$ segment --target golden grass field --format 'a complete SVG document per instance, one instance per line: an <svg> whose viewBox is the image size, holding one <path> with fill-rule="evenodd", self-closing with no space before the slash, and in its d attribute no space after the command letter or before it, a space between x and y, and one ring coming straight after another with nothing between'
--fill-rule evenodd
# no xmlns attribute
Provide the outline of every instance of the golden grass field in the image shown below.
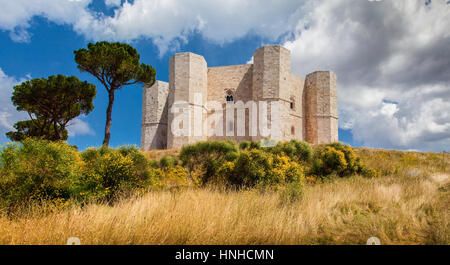
<svg viewBox="0 0 450 265"><path fill-rule="evenodd" d="M13 218L0 217L0 244L65 244L68 237L79 237L82 244L365 244L368 238L374 236L380 238L382 244L450 244L449 208L450 204L450 154L419 153L355 148L356 152L360 155L365 163L379 171L382 176L375 178L352 177L332 180L322 183L306 183L302 198L294 202L285 202L279 193L254 190L242 191L228 191L211 188L151 192L141 197L124 200L114 206L96 204L43 214L39 209ZM176 150L149 152L148 158L157 158L168 153L177 154Z"/></svg>

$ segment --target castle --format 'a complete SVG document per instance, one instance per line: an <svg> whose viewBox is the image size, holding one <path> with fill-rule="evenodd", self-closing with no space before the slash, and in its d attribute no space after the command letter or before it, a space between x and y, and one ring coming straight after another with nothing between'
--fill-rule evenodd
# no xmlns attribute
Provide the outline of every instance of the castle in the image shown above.
<svg viewBox="0 0 450 265"><path fill-rule="evenodd" d="M142 150L177 148L200 141L211 140L234 140L238 142L245 140L252 141L268 138L284 141L294 139L306 141L312 144L328 143L338 141L337 80L336 75L330 71L319 71L308 74L305 79L291 73L291 58L289 50L278 45L262 46L254 52L253 64L209 67L203 56L188 52L175 54L170 60L169 82L156 81L151 87L143 86L143 108L141 146Z"/></svg>

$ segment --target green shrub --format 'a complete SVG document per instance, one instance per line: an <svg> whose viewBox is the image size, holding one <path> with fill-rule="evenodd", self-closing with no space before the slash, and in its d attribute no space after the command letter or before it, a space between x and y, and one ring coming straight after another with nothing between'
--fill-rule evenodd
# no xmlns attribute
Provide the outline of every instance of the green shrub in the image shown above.
<svg viewBox="0 0 450 265"><path fill-rule="evenodd" d="M239 147L232 141L209 141L183 147L178 157L174 156L166 156L158 160L148 160L140 150L133 146L125 146L115 149L108 148L90 149L80 153L75 148L63 142L52 142L28 139L21 144L15 143L4 146L0 151L0 208L12 209L16 206L45 200L55 204L64 204L70 199L81 202L94 201L114 202L120 195L128 195L146 191L150 188L168 188L199 187L208 183L223 184L229 187L246 188L260 188L281 189L282 201L293 201L300 197L303 185L304 172L307 168L311 177L344 176L355 174L367 176L377 176L376 171L363 165L351 147L337 143L315 147L313 156L311 146L307 143L294 140L279 143L272 147L261 147L259 142L241 142Z"/></svg>
<svg viewBox="0 0 450 265"><path fill-rule="evenodd" d="M238 157L239 153L237 145L231 141L208 141L206 142L200 142L193 145L186 146L182 148L179 157L182 163L182 165L186 167L190 173L198 171L204 171L204 173L201 177L200 181L203 185L216 176L216 173L219 167L226 162L233 161Z"/></svg>
<svg viewBox="0 0 450 265"><path fill-rule="evenodd" d="M150 167L156 169L154 168L159 168L160 163L159 162L158 160L154 159L150 159L148 163Z"/></svg>
<svg viewBox="0 0 450 265"><path fill-rule="evenodd" d="M159 165L161 168L174 167L178 165L178 161L179 161L177 157L175 156L165 156L160 159Z"/></svg>
<svg viewBox="0 0 450 265"><path fill-rule="evenodd" d="M118 149L106 148L102 148L96 149L90 148L80 154L84 163L82 176L78 178L74 185L78 198L84 201L93 201L103 200L111 202L121 194L126 194L138 191L143 190L150 185L152 176L152 171L148 162L144 155L135 147L122 147Z"/></svg>
<svg viewBox="0 0 450 265"><path fill-rule="evenodd" d="M239 149L244 150L256 149L260 149L261 147L260 142L258 141L242 141L239 145Z"/></svg>
<svg viewBox="0 0 450 265"><path fill-rule="evenodd" d="M280 142L275 146L267 149L271 152L274 153L283 153L285 154L292 159L298 162L305 162L305 163L310 161L312 157L313 151L311 147L308 143L301 141L296 140L292 140L288 142Z"/></svg>
<svg viewBox="0 0 450 265"><path fill-rule="evenodd" d="M263 187L284 185L285 183L300 182L303 175L302 168L300 165L283 154L274 154L260 150L253 149L248 151L242 151L236 161L229 161L223 164L218 170L218 174L221 178L222 182L239 187L253 187L258 186Z"/></svg>
<svg viewBox="0 0 450 265"><path fill-rule="evenodd" d="M189 176L185 168L179 165L169 166L155 169L155 174L156 178L153 182L151 187L155 189L161 189L178 190L189 187L198 187L199 185L196 178L189 177Z"/></svg>
<svg viewBox="0 0 450 265"><path fill-rule="evenodd" d="M9 208L21 205L27 205L32 202L38 202L44 200L61 203L69 199L71 192L71 182L81 176L82 163L76 149L63 142L52 142L44 140L38 140L26 139L21 144L15 143L11 143L3 147L0 152L0 196L3 206Z"/></svg>
<svg viewBox="0 0 450 265"><path fill-rule="evenodd" d="M249 141L243 141L239 143L239 149L244 150L245 150L249 149L251 142Z"/></svg>
<svg viewBox="0 0 450 265"><path fill-rule="evenodd" d="M149 167L150 165L148 160L144 154L140 151L140 149L133 145L129 146L122 146L118 148L118 152L123 156L125 157L129 157L131 160L133 165L132 167L133 171L132 172L135 177L139 180L139 183L142 183L142 180L149 180L147 179L151 177L151 175L149 171Z"/></svg>
<svg viewBox="0 0 450 265"><path fill-rule="evenodd" d="M317 153L313 162L312 171L316 174L323 176L326 176L335 173L339 175L343 175L347 167L347 164L344 153L334 148L329 146L325 146L324 148L319 149Z"/></svg>
<svg viewBox="0 0 450 265"><path fill-rule="evenodd" d="M364 166L362 164L359 156L355 154L353 150L350 146L339 143L334 143L323 146L319 146L315 151L314 157L311 170L312 174L324 177L335 174L341 177L350 175L359 174L371 177L376 175L376 172L374 170Z"/></svg>
<svg viewBox="0 0 450 265"><path fill-rule="evenodd" d="M267 182L269 177L268 174L271 168L272 163L271 159L271 155L263 151L259 150L250 150L248 151L242 151L238 158L232 166L229 163L227 166L228 170L221 169L219 173L223 174L224 180L228 183L232 185L248 187L252 187L261 182Z"/></svg>
<svg viewBox="0 0 450 265"><path fill-rule="evenodd" d="M292 203L301 199L303 195L303 183L299 181L295 181L287 184L280 190L279 197L280 195L280 200L284 203Z"/></svg>

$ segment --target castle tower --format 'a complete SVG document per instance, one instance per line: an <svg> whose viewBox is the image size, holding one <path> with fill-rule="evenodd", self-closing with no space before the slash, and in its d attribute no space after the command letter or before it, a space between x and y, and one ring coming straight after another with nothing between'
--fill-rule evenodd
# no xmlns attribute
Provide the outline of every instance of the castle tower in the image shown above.
<svg viewBox="0 0 450 265"><path fill-rule="evenodd" d="M268 116L268 125L271 129L271 138L282 140L288 129L285 125L290 123L289 111L290 99L290 71L291 59L289 50L279 45L269 45L260 48L254 52L253 85L253 99L258 102L263 101L267 102L268 108L267 114ZM279 110L279 117L272 117L270 102L278 102ZM266 137L259 131L257 136L251 140L258 140ZM260 119L258 119L258 127L260 130ZM273 130L272 125L278 127Z"/></svg>
<svg viewBox="0 0 450 265"><path fill-rule="evenodd" d="M318 71L306 75L304 95L305 125L305 140L312 144L330 143L333 142L338 141L338 121L337 98L337 79L335 74L330 71Z"/></svg>
<svg viewBox="0 0 450 265"><path fill-rule="evenodd" d="M169 85L168 108L168 121L167 148L179 148L184 145L207 140L207 135L203 122L206 117L205 106L207 98L207 64L203 56L188 52L186 53L177 53L171 58L169 68Z"/></svg>
<svg viewBox="0 0 450 265"><path fill-rule="evenodd" d="M142 126L141 129L141 147L143 150L156 149L165 149L167 145L167 98L169 90L169 85L167 82L157 81L150 87L145 85L143 88Z"/></svg>

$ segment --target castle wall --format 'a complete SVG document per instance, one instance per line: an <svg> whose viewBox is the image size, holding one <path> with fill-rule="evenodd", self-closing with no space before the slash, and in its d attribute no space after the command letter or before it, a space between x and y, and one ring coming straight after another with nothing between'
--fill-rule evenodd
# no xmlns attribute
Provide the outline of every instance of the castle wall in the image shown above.
<svg viewBox="0 0 450 265"><path fill-rule="evenodd" d="M167 101L169 89L169 84L161 81L157 81L150 87L144 85L143 92L143 111L141 133L141 148L145 150L154 149L163 149L167 148Z"/></svg>
<svg viewBox="0 0 450 265"><path fill-rule="evenodd" d="M305 81L301 78L291 73L287 78L290 95L287 101L282 101L284 107L282 112L288 114L282 130L284 134L282 138L283 141L288 141L292 139L304 140L304 134L303 130L304 126L303 105L303 95L304 85ZM291 107L291 103L293 103L293 110Z"/></svg>
<svg viewBox="0 0 450 265"><path fill-rule="evenodd" d="M222 136L218 135L213 135L212 131L216 128L211 124L209 132L211 136L208 137L208 140L235 140L239 142L245 140L251 140L249 132L249 110L245 108L245 103L252 100L252 75L253 65L249 64L239 65L215 67L208 68L208 101L215 101L219 103L222 108ZM234 122L232 128L233 136L227 136L227 128L230 124L227 121L227 113L226 109L227 105L226 100L227 93L231 93L234 99L234 102L242 101L242 107L234 109ZM239 136L238 131L238 111L244 111L245 115L245 125L240 125L245 127L245 136ZM208 112L208 118L216 114L212 112Z"/></svg>

